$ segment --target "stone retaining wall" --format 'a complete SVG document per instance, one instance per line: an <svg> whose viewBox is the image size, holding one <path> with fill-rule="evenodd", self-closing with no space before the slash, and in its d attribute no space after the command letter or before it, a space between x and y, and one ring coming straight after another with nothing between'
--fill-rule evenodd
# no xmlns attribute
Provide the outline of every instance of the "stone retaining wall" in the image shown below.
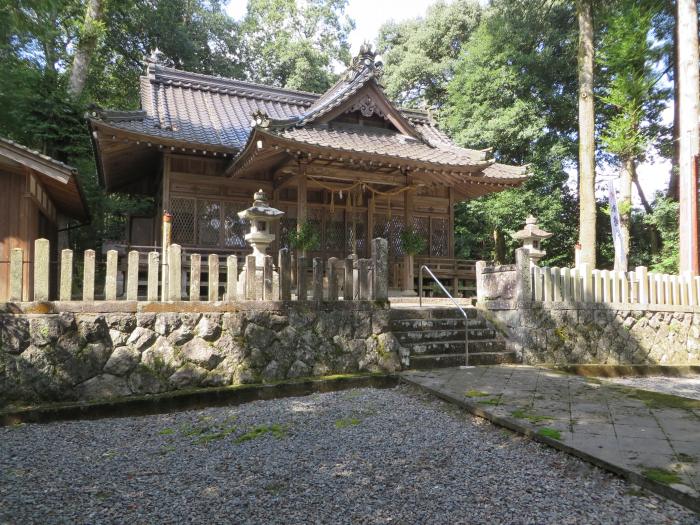
<svg viewBox="0 0 700 525"><path fill-rule="evenodd" d="M116 303L22 303L21 307L11 304L0 305L0 400L22 402L80 400L158 393L176 389L264 382L291 378L363 371L392 372L400 368L398 343L389 330L389 305L362 301L327 303L321 306L310 302L200 303L140 303L120 301Z"/></svg>
<svg viewBox="0 0 700 525"><path fill-rule="evenodd" d="M700 307L653 306L643 310L622 304L562 303L499 301L485 301L480 303L485 315L507 336L509 346L522 357L523 363L534 364L656 364L679 365L700 364Z"/></svg>

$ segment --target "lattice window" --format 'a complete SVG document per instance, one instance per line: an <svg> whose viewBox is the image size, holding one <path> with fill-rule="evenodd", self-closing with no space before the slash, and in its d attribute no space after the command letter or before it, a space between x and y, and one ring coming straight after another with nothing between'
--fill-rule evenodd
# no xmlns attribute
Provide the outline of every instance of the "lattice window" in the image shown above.
<svg viewBox="0 0 700 525"><path fill-rule="evenodd" d="M195 200L186 198L172 198L170 201L170 211L172 215L172 225L171 238L173 243L184 245L191 245L195 244L195 229L194 225L195 213Z"/></svg>
<svg viewBox="0 0 700 525"><path fill-rule="evenodd" d="M250 228L248 220L242 219L238 216L238 212L246 208L245 203L240 203L224 202L224 246L228 248L246 248L247 244L245 240L245 234L248 233Z"/></svg>
<svg viewBox="0 0 700 525"><path fill-rule="evenodd" d="M336 210L332 215L329 211L328 214L325 218L325 222L322 249L333 252L342 252L345 247L345 221L344 212Z"/></svg>
<svg viewBox="0 0 700 525"><path fill-rule="evenodd" d="M215 246L219 245L220 233L222 224L221 215L221 203L217 201L205 200L197 200L197 244L205 246Z"/></svg>
<svg viewBox="0 0 700 525"><path fill-rule="evenodd" d="M417 255L428 255L430 251L430 217L413 216L413 227L414 231L420 235L425 241L425 248Z"/></svg>
<svg viewBox="0 0 700 525"><path fill-rule="evenodd" d="M401 240L400 236L404 228L404 221L402 216L398 215L390 215L376 214L373 234L373 238L380 237L385 238L388 243L389 256L394 258L403 256L404 254L401 245Z"/></svg>
<svg viewBox="0 0 700 525"><path fill-rule="evenodd" d="M345 249L347 254L353 253L356 248L356 253L361 257L365 257L367 244L366 240L367 234L367 216L366 212L360 211L347 213L346 232L345 238L346 244ZM355 226L353 232L353 215L354 213Z"/></svg>
<svg viewBox="0 0 700 525"><path fill-rule="evenodd" d="M448 244L449 240L448 229L448 220L439 218L431 218L431 231L432 233L431 238L430 255L433 256L445 257L449 255Z"/></svg>
<svg viewBox="0 0 700 525"><path fill-rule="evenodd" d="M285 215L280 221L280 225L279 232L280 236L279 243L281 248L286 248L291 249L289 242L289 236L290 232L295 231L297 227L297 219L294 217L289 217Z"/></svg>

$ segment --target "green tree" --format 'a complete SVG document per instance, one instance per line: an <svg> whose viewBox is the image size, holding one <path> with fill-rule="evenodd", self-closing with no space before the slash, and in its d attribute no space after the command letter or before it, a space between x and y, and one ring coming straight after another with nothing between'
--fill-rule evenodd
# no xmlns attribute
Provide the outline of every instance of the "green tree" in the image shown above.
<svg viewBox="0 0 700 525"><path fill-rule="evenodd" d="M249 0L247 13L242 23L242 61L247 79L261 83L322 93L337 79L332 67L337 63L348 64L350 60L349 32L354 28L354 22L344 13L348 0L311 0L301 3L294 0Z"/></svg>
<svg viewBox="0 0 700 525"><path fill-rule="evenodd" d="M522 189L508 191L461 203L456 208L456 240L458 252L463 257L503 260L512 257L512 249L518 246L509 235L520 228L529 212L537 216L543 228L553 232L554 236L546 242L549 263L564 264L572 259L576 233L577 205L566 184L568 175L565 169L575 163L576 93L575 47L577 26L573 6L567 1L549 1L544 9L532 9L531 5L510 0L501 0L493 3L470 40L464 46L453 78L448 86L448 101L441 118L457 142L465 146L478 148L493 147L495 156L499 161L518 164L530 163L531 176Z"/></svg>
<svg viewBox="0 0 700 525"><path fill-rule="evenodd" d="M660 63L665 50L663 42L652 38L655 18L663 15L663 4L657 0L618 0L609 10L598 56L606 80L602 88L601 100L607 105L607 117L603 125L602 142L603 148L612 155L620 167L620 193L619 206L625 258L616 262L616 270L626 271L631 246L630 233L632 214L632 185L637 182L637 166L652 149L658 153L668 130L661 125L661 113L670 94L659 82L661 74L656 71L656 65Z"/></svg>
<svg viewBox="0 0 700 525"><path fill-rule="evenodd" d="M445 104L447 97L447 85L453 76L458 59L463 46L478 26L482 12L479 2L475 0L457 0L448 4L441 0L428 8L426 16L398 23L389 22L381 26L376 46L382 55L386 70L383 80L387 94L393 99L406 106L424 106L432 108L440 108Z"/></svg>

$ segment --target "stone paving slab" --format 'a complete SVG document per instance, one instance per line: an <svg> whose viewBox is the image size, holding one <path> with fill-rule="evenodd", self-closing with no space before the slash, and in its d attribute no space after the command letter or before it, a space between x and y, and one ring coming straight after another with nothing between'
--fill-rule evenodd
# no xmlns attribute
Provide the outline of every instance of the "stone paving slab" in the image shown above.
<svg viewBox="0 0 700 525"><path fill-rule="evenodd" d="M677 377L655 376L647 377L630 377L608 378L603 380L631 387L671 394L700 400L700 377Z"/></svg>
<svg viewBox="0 0 700 525"><path fill-rule="evenodd" d="M402 374L402 379L432 392L442 398L456 403L473 413L552 445L621 475L642 486L700 512L700 401L640 390L594 379L564 374L544 368L502 365L465 368L451 368L421 371L409 371Z"/></svg>

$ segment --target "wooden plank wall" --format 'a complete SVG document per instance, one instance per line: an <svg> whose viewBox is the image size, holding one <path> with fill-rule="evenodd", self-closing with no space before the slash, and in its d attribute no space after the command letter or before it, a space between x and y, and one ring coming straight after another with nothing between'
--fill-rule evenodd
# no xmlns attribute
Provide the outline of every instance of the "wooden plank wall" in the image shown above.
<svg viewBox="0 0 700 525"><path fill-rule="evenodd" d="M25 254L25 261L33 261L33 242L39 235L39 207L28 192L28 177L22 172L3 167L0 173L0 180L3 186L3 190L0 194L0 301L7 300L9 293L9 261L10 251L15 248L22 248ZM24 264L24 299L29 300L29 284L32 278L31 264Z"/></svg>

